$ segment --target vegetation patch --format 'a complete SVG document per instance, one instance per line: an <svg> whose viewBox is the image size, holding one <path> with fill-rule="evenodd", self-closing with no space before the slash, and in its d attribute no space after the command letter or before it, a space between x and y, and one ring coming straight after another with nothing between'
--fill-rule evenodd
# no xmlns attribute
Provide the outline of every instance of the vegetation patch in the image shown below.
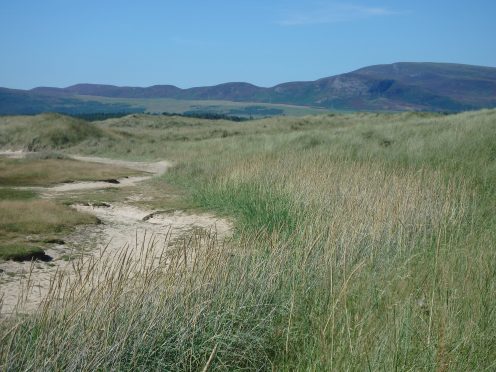
<svg viewBox="0 0 496 372"><path fill-rule="evenodd" d="M55 159L51 158L45 159L12 159L0 157L0 186L45 186L57 184L69 181L90 181L107 180L112 183L119 182L114 178L120 178L141 173L124 168L108 165L82 162L68 159Z"/></svg>
<svg viewBox="0 0 496 372"><path fill-rule="evenodd" d="M61 153L49 151L45 151L41 152L35 152L27 153L26 158L29 159L45 160L50 159L58 159L56 160L65 159L71 159L66 155Z"/></svg>
<svg viewBox="0 0 496 372"><path fill-rule="evenodd" d="M50 261L52 258L45 253L44 250L38 247L23 245L0 245L0 259L6 260L21 261L30 261L35 260L46 261Z"/></svg>
<svg viewBox="0 0 496 372"><path fill-rule="evenodd" d="M36 197L36 193L34 191L28 190L22 190L11 188L4 187L0 187L0 201L7 200L21 200L32 199Z"/></svg>
<svg viewBox="0 0 496 372"><path fill-rule="evenodd" d="M52 242L58 242L60 238L56 237L66 233L76 226L82 224L93 224L98 222L94 216L80 213L68 207L49 200L2 200L0 204L0 254L4 259L25 260L29 260L32 258L46 260L43 250L37 246L33 246L34 240L41 241L46 240Z"/></svg>
<svg viewBox="0 0 496 372"><path fill-rule="evenodd" d="M53 232L60 232L66 229L79 224L96 223L95 217L88 215L79 213L70 208L48 200L32 200L30 201L0 201L0 231L7 233L14 232L28 234L39 234Z"/></svg>
<svg viewBox="0 0 496 372"><path fill-rule="evenodd" d="M98 141L109 136L106 132L94 125L83 120L57 114L44 114L36 116L10 116L0 117L0 147L5 146L16 148L22 148L29 151L46 151L70 147L82 142L91 140Z"/></svg>

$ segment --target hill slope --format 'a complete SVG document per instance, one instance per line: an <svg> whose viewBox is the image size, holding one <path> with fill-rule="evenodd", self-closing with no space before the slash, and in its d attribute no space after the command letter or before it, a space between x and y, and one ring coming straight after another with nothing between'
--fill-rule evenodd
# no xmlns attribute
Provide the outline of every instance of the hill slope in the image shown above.
<svg viewBox="0 0 496 372"><path fill-rule="evenodd" d="M169 98L183 100L223 100L230 101L291 104L343 110L398 111L416 110L435 111L461 111L473 109L496 107L496 68L455 64L433 63L394 63L394 64L370 66L348 73L324 78L314 81L292 82L280 84L269 88L265 88L246 83L227 83L214 86L183 89L170 85L157 85L145 88L90 84L80 84L65 88L56 88L40 87L27 91L0 90L0 113L28 113L21 110L34 110L25 102L36 100L56 109L59 100L78 100L78 95L127 99ZM105 111L110 107L98 107L97 109Z"/></svg>
<svg viewBox="0 0 496 372"><path fill-rule="evenodd" d="M0 88L0 115L29 115L48 112L55 112L65 114L72 114L76 113L81 114L100 112L124 112L128 113L137 112L142 112L143 109L131 107L130 105L123 103L116 103L108 104L92 100L81 100L62 89L54 88L47 88L47 92L37 92L36 90L28 91L4 88Z"/></svg>

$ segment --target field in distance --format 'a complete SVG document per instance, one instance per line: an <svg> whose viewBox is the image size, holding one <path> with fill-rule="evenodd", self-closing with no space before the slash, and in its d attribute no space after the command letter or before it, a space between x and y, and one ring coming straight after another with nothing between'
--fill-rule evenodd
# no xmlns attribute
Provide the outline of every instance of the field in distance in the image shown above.
<svg viewBox="0 0 496 372"><path fill-rule="evenodd" d="M131 110L143 110L148 113L164 113L162 112L183 114L192 113L209 113L222 114L230 116L249 117L257 118L282 115L289 116L301 116L325 113L329 112L329 110L304 106L280 104L260 103L240 102L217 100L183 100L164 98L114 98L95 96L84 96L80 95L75 97L81 100L115 105L126 105Z"/></svg>

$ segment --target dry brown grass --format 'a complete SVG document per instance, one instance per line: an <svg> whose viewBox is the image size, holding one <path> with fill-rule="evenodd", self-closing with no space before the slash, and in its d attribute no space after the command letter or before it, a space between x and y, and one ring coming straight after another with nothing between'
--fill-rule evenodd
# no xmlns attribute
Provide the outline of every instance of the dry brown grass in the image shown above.
<svg viewBox="0 0 496 372"><path fill-rule="evenodd" d="M28 234L38 234L50 231L60 231L65 228L84 223L94 223L95 219L93 216L82 214L70 208L48 200L35 200L31 201L0 201L0 231L13 232L20 232Z"/></svg>

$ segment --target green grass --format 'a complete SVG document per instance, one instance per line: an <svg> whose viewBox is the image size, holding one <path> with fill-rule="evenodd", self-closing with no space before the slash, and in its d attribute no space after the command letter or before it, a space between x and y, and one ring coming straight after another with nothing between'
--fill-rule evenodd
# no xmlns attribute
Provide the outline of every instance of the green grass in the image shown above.
<svg viewBox="0 0 496 372"><path fill-rule="evenodd" d="M36 193L30 190L20 190L11 188L7 188L1 187L0 190L0 201L5 200L21 200L32 199L36 197Z"/></svg>
<svg viewBox="0 0 496 372"><path fill-rule="evenodd" d="M7 260L22 261L31 260L31 258L35 258L43 256L45 254L44 250L38 247L31 246L25 245L0 245L0 260Z"/></svg>
<svg viewBox="0 0 496 372"><path fill-rule="evenodd" d="M5 147L9 149L22 149L30 151L58 150L73 146L83 141L93 141L98 140L107 136L105 132L93 125L82 120L57 114L44 114L35 116L4 116L0 117L0 148Z"/></svg>
<svg viewBox="0 0 496 372"><path fill-rule="evenodd" d="M0 209L2 213L0 217L0 232L4 233L41 234L52 232L60 232L78 224L92 223L96 222L95 217L88 215L79 213L72 209L49 200L16 201L11 200L0 202Z"/></svg>
<svg viewBox="0 0 496 372"><path fill-rule="evenodd" d="M190 111L208 111L225 114L239 115L239 112L254 106L263 107L270 110L271 109L281 110L283 115L292 116L301 116L328 112L326 109L314 108L303 106L279 104L243 102L238 102L218 100L182 100L162 98L144 99L122 98L112 98L93 96L78 96L79 99L86 101L94 101L109 104L125 104L135 108L145 108L146 113L156 113L160 114L164 112L181 114Z"/></svg>
<svg viewBox="0 0 496 372"><path fill-rule="evenodd" d="M42 241L47 239L47 237L53 238L62 237L78 225L85 224L93 224L97 222L96 218L90 215L80 213L69 207L61 205L54 201L47 200L27 199L18 199L10 198L10 200L0 200L0 258L5 260L12 259L20 260L28 258L35 254L39 254L42 249L39 245L33 246L34 241Z"/></svg>
<svg viewBox="0 0 496 372"><path fill-rule="evenodd" d="M332 118L310 118L301 131L281 133L246 144L234 139L212 142L215 153L204 152L170 172L169 179L188 188L199 205L238 216L243 241L261 235L261 242L250 244L263 252L269 248L281 254L291 255L278 275L289 283L277 292L282 298L278 304L287 310L282 323L274 325L282 331L284 322L291 332L273 360L283 369L427 369L448 367L456 370L490 367L495 357L493 322L496 314L488 310L496 289L491 279L494 274L495 253L490 247L496 242L495 195L495 111L485 111L445 117L414 115L360 115ZM273 253L269 252L261 261L271 262ZM277 265L269 264L268 272L278 272ZM469 321L475 328L464 327Z"/></svg>
<svg viewBox="0 0 496 372"><path fill-rule="evenodd" d="M129 158L172 159L177 164L162 180L184 189L196 206L235 218L235 237L224 245L210 236L193 236L166 251L167 263L154 270L145 264L139 277L125 259L120 266L96 265L91 277L105 276L105 281L75 284L80 290L30 316L4 322L5 338L0 345L0 365L5 369L133 369L200 370L207 366L215 370L493 370L496 358L496 250L496 146L496 110L485 110L448 116L418 113L332 115L298 118L275 118L239 124L141 116L108 120L97 125L120 140L75 144L77 151Z"/></svg>

